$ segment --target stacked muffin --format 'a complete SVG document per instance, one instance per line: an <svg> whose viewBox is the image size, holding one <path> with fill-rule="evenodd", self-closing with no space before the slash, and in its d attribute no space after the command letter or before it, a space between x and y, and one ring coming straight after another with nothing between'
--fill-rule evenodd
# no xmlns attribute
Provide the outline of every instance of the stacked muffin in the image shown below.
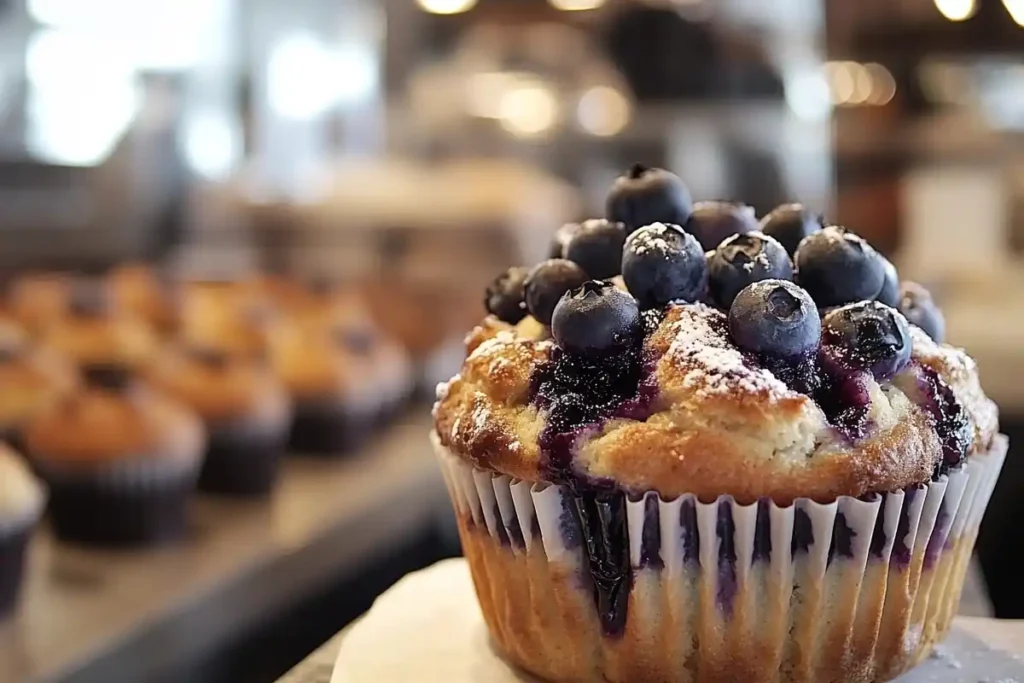
<svg viewBox="0 0 1024 683"><path fill-rule="evenodd" d="M794 204L781 207L758 224L747 206L722 202L692 203L684 183L666 171L635 167L617 181L608 199L608 218L569 227L556 235L553 260L502 274L485 294L490 317L468 337L468 356L458 376L439 387L433 438L458 516L460 533L487 625L502 654L519 666L550 681L889 681L925 657L950 628L978 527L1006 451L994 405L981 391L975 364L963 351L941 344L941 314L922 288L900 281L895 269L865 241Z"/></svg>

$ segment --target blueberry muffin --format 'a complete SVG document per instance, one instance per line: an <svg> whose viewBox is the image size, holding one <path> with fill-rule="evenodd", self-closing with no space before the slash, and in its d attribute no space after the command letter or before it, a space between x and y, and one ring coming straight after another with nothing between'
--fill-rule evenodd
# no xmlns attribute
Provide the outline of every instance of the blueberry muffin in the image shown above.
<svg viewBox="0 0 1024 683"><path fill-rule="evenodd" d="M181 287L165 270L139 263L129 263L117 267L109 273L108 280L113 299L116 305L149 324L152 329L164 336L176 334L181 318Z"/></svg>
<svg viewBox="0 0 1024 683"><path fill-rule="evenodd" d="M267 363L248 356L206 347L186 346L171 350L156 363L148 374L153 385L192 409L205 423L207 434L207 449L199 481L199 489L212 493L246 496L262 496L270 493L276 481L291 422L291 406L287 394Z"/></svg>
<svg viewBox="0 0 1024 683"><path fill-rule="evenodd" d="M85 386L37 415L27 426L24 439L26 453L50 489L49 513L55 533L61 540L82 544L126 547L147 546L177 538L185 531L187 503L199 473L204 446L202 423L188 410L134 378L134 374L121 366L92 366L87 369Z"/></svg>
<svg viewBox="0 0 1024 683"><path fill-rule="evenodd" d="M151 328L143 321L115 305L111 290L103 281L78 281L71 290L65 312L47 325L42 332L42 342L48 347L68 358L80 368L115 365L138 371L154 357L158 347L158 341Z"/></svg>
<svg viewBox="0 0 1024 683"><path fill-rule="evenodd" d="M836 226L810 230L791 257L778 240L745 224L706 255L704 243L679 224L628 225L629 213L608 216L628 238L573 248L571 236L562 255L588 254L577 261L557 259L503 275L487 293L488 318L468 339L468 356L459 375L438 388L433 439L454 502L462 541L492 640L505 657L535 675L554 682L720 681L851 682L891 680L926 656L950 628L980 521L1008 445L998 433L997 409L980 388L976 365L964 352L933 339L919 323L939 314L929 297L901 296L896 270L857 235ZM661 173L655 187L608 205L641 207L646 221L665 215L690 226L678 180ZM619 258L622 282L592 280L589 273Z"/></svg>
<svg viewBox="0 0 1024 683"><path fill-rule="evenodd" d="M14 279L9 286L7 296L7 305L10 313L30 334L38 334L47 326L66 312L69 295L72 287L72 278L62 273L36 272L28 272Z"/></svg>
<svg viewBox="0 0 1024 683"><path fill-rule="evenodd" d="M22 583L27 551L31 534L43 511L45 496L43 487L17 454L5 446L0 446L0 620L12 612L15 607Z"/></svg>
<svg viewBox="0 0 1024 683"><path fill-rule="evenodd" d="M181 338L188 343L203 346L210 346L220 349L259 358L267 358L275 331L279 321L279 316L270 301L260 294L246 282L246 280L192 280L184 285Z"/></svg>
<svg viewBox="0 0 1024 683"><path fill-rule="evenodd" d="M35 346L17 329L0 324L0 387L4 387L0 394L0 438L16 447L20 444L21 431L31 417L53 404L74 389L78 381L78 376L74 366L61 356L47 349Z"/></svg>

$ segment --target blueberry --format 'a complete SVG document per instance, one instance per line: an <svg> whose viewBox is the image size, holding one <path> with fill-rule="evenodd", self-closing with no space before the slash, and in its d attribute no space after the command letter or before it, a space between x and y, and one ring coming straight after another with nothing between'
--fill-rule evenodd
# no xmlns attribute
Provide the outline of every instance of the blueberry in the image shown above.
<svg viewBox="0 0 1024 683"><path fill-rule="evenodd" d="M550 244L548 257L557 259L564 257L565 246L574 234L580 230L581 226L579 223L566 223L559 228L555 233Z"/></svg>
<svg viewBox="0 0 1024 683"><path fill-rule="evenodd" d="M729 311L729 328L734 341L741 349L775 358L790 358L809 355L817 348L821 335L821 321L815 304L807 292L791 282L777 279L757 282L746 287L737 295Z"/></svg>
<svg viewBox="0 0 1024 683"><path fill-rule="evenodd" d="M695 204L689 220L685 225L686 231L694 235L705 250L715 249L723 240L733 235L757 231L759 227L754 209L744 204L721 201L702 201Z"/></svg>
<svg viewBox="0 0 1024 683"><path fill-rule="evenodd" d="M589 279L586 274L576 263L563 259L550 259L535 266L529 273L525 282L525 298L527 309L534 318L544 325L551 325L553 311L561 298L565 293L580 286Z"/></svg>
<svg viewBox="0 0 1024 683"><path fill-rule="evenodd" d="M882 288L875 298L875 300L893 308L898 308L900 300L900 286L898 273L895 267L888 259L881 255L878 255L883 264L885 274Z"/></svg>
<svg viewBox="0 0 1024 683"><path fill-rule="evenodd" d="M679 225L684 225L690 216L693 206L689 190L680 178L671 172L658 168L649 168L637 163L614 182L606 201L606 217L611 221L623 223L629 233L648 225L660 222Z"/></svg>
<svg viewBox="0 0 1024 683"><path fill-rule="evenodd" d="M498 276L486 289L484 305L487 311L506 323L516 324L526 316L525 293L525 284L529 269L522 267L512 267Z"/></svg>
<svg viewBox="0 0 1024 683"><path fill-rule="evenodd" d="M600 280L614 277L620 274L622 261L623 248L627 236L624 224L610 222L602 218L585 221L576 232L571 236L564 249L564 257L578 264L591 278Z"/></svg>
<svg viewBox="0 0 1024 683"><path fill-rule="evenodd" d="M563 295L554 311L551 328L554 339L564 351L593 355L608 355L629 346L638 338L642 328L639 308L634 298L606 281L592 280Z"/></svg>
<svg viewBox="0 0 1024 683"><path fill-rule="evenodd" d="M109 289L101 282L92 280L84 280L74 283L68 302L68 310L73 316L84 317L96 317L104 315L109 312L112 306L112 302Z"/></svg>
<svg viewBox="0 0 1024 683"><path fill-rule="evenodd" d="M824 319L823 341L837 351L837 357L853 369L870 371L877 380L889 379L905 367L910 360L912 348L909 325L905 317L895 309L875 301L863 301L841 307L829 313Z"/></svg>
<svg viewBox="0 0 1024 683"><path fill-rule="evenodd" d="M943 343L945 334L945 322L943 314L935 303L929 291L921 285L911 282L904 282L900 289L899 303L898 308L910 323L918 326L937 343Z"/></svg>
<svg viewBox="0 0 1024 683"><path fill-rule="evenodd" d="M782 245L774 239L759 232L732 235L726 239L713 253L708 262L709 274L709 289L715 303L720 308L728 310L738 293L752 283L767 279L792 280L793 274L792 262Z"/></svg>
<svg viewBox="0 0 1024 683"><path fill-rule="evenodd" d="M842 227L830 226L805 238L796 252L797 282L808 291L820 308L824 308L875 299L881 290L886 276L884 262L878 253L860 237Z"/></svg>
<svg viewBox="0 0 1024 683"><path fill-rule="evenodd" d="M707 266L704 252L695 238L682 230L679 226L657 223L641 229L631 235L625 245L622 264L623 279L629 292L636 298L642 308L647 309L663 306L673 301L693 302L701 297L707 287Z"/></svg>
<svg viewBox="0 0 1024 683"><path fill-rule="evenodd" d="M791 256L795 255L798 245L803 238L820 231L824 227L822 215L810 211L801 204L796 203L779 205L763 218L760 223L761 231L779 241Z"/></svg>

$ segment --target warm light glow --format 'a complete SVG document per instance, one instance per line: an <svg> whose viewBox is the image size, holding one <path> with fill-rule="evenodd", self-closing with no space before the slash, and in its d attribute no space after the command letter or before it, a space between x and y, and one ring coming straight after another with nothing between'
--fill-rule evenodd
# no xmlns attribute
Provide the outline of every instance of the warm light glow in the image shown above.
<svg viewBox="0 0 1024 683"><path fill-rule="evenodd" d="M500 105L503 97L525 79L526 75L515 72L483 72L471 75L466 81L465 86L466 109L470 115L482 118L495 119L501 119Z"/></svg>
<svg viewBox="0 0 1024 683"><path fill-rule="evenodd" d="M879 106L887 104L895 97L897 87L895 79L889 70L883 65L876 63L869 63L863 66L870 76L871 86L871 91L869 96L866 100L868 104Z"/></svg>
<svg viewBox="0 0 1024 683"><path fill-rule="evenodd" d="M551 89L542 85L528 85L511 90L502 97L499 108L502 128L519 137L533 137L541 135L553 127L558 117L558 103Z"/></svg>
<svg viewBox="0 0 1024 683"><path fill-rule="evenodd" d="M975 13L977 8L976 4L976 0L934 0L936 7L943 16L948 20L957 22L966 20L972 17Z"/></svg>
<svg viewBox="0 0 1024 683"><path fill-rule="evenodd" d="M860 105L866 103L870 97L873 89L873 84L871 75L864 65L854 62L847 62L847 67L850 71L853 77L854 88L850 98L847 104L854 105Z"/></svg>
<svg viewBox="0 0 1024 683"><path fill-rule="evenodd" d="M420 8L429 13L443 15L449 15L462 13L470 10L477 4L477 0L417 0Z"/></svg>
<svg viewBox="0 0 1024 683"><path fill-rule="evenodd" d="M856 88L854 72L850 67L850 62L830 62L825 65L826 76L830 90L831 100L834 105L843 105L848 103L853 96Z"/></svg>
<svg viewBox="0 0 1024 683"><path fill-rule="evenodd" d="M802 119L813 121L819 121L825 119L831 111L830 91L829 84L825 77L816 70L805 70L787 75L785 82L785 98L788 105L795 115Z"/></svg>
<svg viewBox="0 0 1024 683"><path fill-rule="evenodd" d="M586 91L580 98L577 109L577 114L580 124L587 132L600 137L609 137L618 134L628 125L632 114L631 105L627 98L618 90L609 86L596 86Z"/></svg>
<svg viewBox="0 0 1024 683"><path fill-rule="evenodd" d="M242 150L241 133L238 124L225 113L212 111L193 114L185 119L182 143L185 159L194 172L203 177L213 180L222 180L228 177L240 159Z"/></svg>
<svg viewBox="0 0 1024 683"><path fill-rule="evenodd" d="M1014 22L1021 26L1024 26L1024 0L1003 0L1004 6Z"/></svg>
<svg viewBox="0 0 1024 683"><path fill-rule="evenodd" d="M606 0L549 0L550 4L555 8L564 11L585 11L597 9L601 7L605 4Z"/></svg>

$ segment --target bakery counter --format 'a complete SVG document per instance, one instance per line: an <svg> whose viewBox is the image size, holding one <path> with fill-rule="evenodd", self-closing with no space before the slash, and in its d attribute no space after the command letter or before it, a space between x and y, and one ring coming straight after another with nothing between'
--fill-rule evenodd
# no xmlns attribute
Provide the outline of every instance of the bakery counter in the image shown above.
<svg viewBox="0 0 1024 683"><path fill-rule="evenodd" d="M0 626L0 683L85 683L95 681L153 681L165 679L179 664L208 657L261 620L315 595L326 586L355 576L375 559L430 528L445 497L443 483L426 441L428 417L424 412L402 420L357 455L338 461L296 458L287 461L281 485L271 500L259 504L197 498L189 537L178 545L154 551L126 553L99 552L58 545L43 530L34 541L20 613Z"/></svg>

